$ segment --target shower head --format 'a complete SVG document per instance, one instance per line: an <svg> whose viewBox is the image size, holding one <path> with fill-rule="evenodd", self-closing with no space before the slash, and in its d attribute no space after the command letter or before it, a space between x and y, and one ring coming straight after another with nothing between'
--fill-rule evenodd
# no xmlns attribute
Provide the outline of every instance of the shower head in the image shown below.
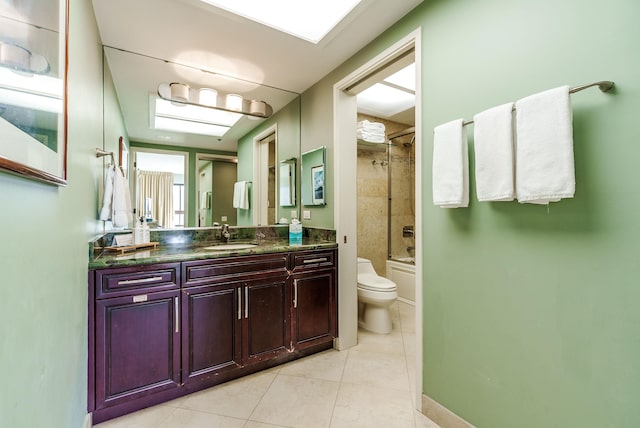
<svg viewBox="0 0 640 428"><path fill-rule="evenodd" d="M403 145L405 148L409 148L409 147L413 146L413 145L415 141L415 134L410 141L411 142L405 143L407 142L403 143Z"/></svg>

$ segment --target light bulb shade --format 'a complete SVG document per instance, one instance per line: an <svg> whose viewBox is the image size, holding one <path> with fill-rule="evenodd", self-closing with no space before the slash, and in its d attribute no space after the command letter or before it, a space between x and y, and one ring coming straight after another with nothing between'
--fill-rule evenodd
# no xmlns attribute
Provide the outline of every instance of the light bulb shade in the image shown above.
<svg viewBox="0 0 640 428"><path fill-rule="evenodd" d="M184 102L189 102L189 86L185 84L179 83L171 83L170 86L171 94L171 98L173 101Z"/></svg>
<svg viewBox="0 0 640 428"><path fill-rule="evenodd" d="M207 88L201 88L199 91L199 104L207 106L216 107L217 105L217 91L213 89Z"/></svg>
<svg viewBox="0 0 640 428"><path fill-rule="evenodd" d="M249 112L250 114L262 116L266 116L266 104L264 101L252 100L250 103Z"/></svg>
<svg viewBox="0 0 640 428"><path fill-rule="evenodd" d="M226 97L226 109L229 110L238 111L242 111L243 105L243 97L239 95L235 94L228 94Z"/></svg>
<svg viewBox="0 0 640 428"><path fill-rule="evenodd" d="M47 60L41 55L34 54L27 49L17 45L0 42L0 66L6 67L17 71L29 74L45 74L49 72L50 66Z"/></svg>

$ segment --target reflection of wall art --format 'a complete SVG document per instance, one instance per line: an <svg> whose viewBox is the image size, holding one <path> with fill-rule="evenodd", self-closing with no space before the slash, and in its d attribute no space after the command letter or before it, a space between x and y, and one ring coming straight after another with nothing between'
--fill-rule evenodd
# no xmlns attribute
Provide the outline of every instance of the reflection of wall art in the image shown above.
<svg viewBox="0 0 640 428"><path fill-rule="evenodd" d="M66 99L67 77L66 69L68 6L67 0L2 2L8 6L0 8L0 134L0 169L25 177L57 185L66 185L67 174L66 167L67 139L66 135L67 119L67 104Z"/></svg>
<svg viewBox="0 0 640 428"><path fill-rule="evenodd" d="M324 204L324 165L320 165L311 168L312 190L312 204Z"/></svg>

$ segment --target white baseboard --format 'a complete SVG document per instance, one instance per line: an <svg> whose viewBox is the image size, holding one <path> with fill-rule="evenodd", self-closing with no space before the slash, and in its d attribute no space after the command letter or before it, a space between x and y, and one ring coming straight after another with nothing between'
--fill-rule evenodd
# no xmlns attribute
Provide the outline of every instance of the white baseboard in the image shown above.
<svg viewBox="0 0 640 428"><path fill-rule="evenodd" d="M422 413L442 428L475 428L475 427L448 409L429 397L423 394L422 397Z"/></svg>
<svg viewBox="0 0 640 428"><path fill-rule="evenodd" d="M83 428L90 428L93 426L92 423L92 413L88 413L85 417L84 423L82 427Z"/></svg>

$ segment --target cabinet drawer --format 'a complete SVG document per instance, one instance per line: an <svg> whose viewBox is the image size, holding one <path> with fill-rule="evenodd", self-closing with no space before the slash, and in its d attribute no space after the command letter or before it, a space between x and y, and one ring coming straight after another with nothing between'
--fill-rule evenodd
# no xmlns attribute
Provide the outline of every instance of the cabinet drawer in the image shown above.
<svg viewBox="0 0 640 428"><path fill-rule="evenodd" d="M227 281L237 279L248 279L273 275L287 274L287 253L273 254L261 256L236 257L213 260L190 262L183 262L183 276L184 286L192 286L221 281Z"/></svg>
<svg viewBox="0 0 640 428"><path fill-rule="evenodd" d="M315 269L320 268L335 267L335 250L328 250L326 251L298 252L291 253L293 268L294 272L302 270Z"/></svg>
<svg viewBox="0 0 640 428"><path fill-rule="evenodd" d="M96 279L96 298L115 297L126 295L135 294L146 291L159 291L179 288L180 280L180 263L171 263L169 264L156 264L152 265L109 269L103 269L95 271Z"/></svg>

